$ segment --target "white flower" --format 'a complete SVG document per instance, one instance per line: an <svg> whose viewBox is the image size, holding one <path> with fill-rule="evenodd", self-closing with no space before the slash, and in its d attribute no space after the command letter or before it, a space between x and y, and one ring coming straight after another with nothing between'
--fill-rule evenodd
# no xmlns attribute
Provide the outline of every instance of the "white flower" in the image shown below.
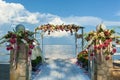
<svg viewBox="0 0 120 80"><path fill-rule="evenodd" d="M97 25L96 30L99 31L100 29L105 30L106 30L106 26L102 23L102 24Z"/></svg>
<svg viewBox="0 0 120 80"><path fill-rule="evenodd" d="M23 39L20 40L24 43L27 43L27 41Z"/></svg>

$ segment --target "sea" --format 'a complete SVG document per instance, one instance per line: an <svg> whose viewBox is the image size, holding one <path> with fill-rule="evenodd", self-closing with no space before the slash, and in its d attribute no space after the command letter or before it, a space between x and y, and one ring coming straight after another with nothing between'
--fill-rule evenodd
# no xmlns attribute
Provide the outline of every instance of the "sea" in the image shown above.
<svg viewBox="0 0 120 80"><path fill-rule="evenodd" d="M76 57L77 53L76 52L75 45L42 45L44 46L40 46L42 50L43 56L46 58L51 58L55 59L59 58L64 59L72 58ZM10 57L9 53L11 52L7 51L5 46L0 46L0 63L8 63L10 58ZM120 47L118 48L117 49L117 54L113 55L113 59L116 60L120 60Z"/></svg>

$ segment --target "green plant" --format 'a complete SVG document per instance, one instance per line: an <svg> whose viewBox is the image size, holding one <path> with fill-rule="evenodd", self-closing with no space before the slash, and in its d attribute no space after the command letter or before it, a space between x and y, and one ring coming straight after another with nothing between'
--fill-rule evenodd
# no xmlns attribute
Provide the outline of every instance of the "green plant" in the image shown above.
<svg viewBox="0 0 120 80"><path fill-rule="evenodd" d="M82 67L88 67L88 51L86 50L84 50L80 52L77 56L77 58L78 62L82 63Z"/></svg>
<svg viewBox="0 0 120 80"><path fill-rule="evenodd" d="M32 67L36 67L38 64L42 62L42 60L41 56L39 56L34 60L32 60Z"/></svg>

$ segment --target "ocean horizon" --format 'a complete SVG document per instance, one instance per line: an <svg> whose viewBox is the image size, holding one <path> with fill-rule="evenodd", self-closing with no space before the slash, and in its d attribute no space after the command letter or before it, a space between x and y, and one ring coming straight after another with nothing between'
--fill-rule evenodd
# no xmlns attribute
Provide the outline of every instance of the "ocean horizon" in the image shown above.
<svg viewBox="0 0 120 80"><path fill-rule="evenodd" d="M72 44L68 45L63 45L59 44L61 45L58 44L56 45L43 45L43 56L46 58L56 58L54 59L58 58L65 59L76 57L77 53L76 55L75 46L76 45L70 45ZM0 53L2 53L2 55L0 55L0 62L8 62L9 60L10 55L9 57L9 55L5 55L5 54L9 54L9 50L8 52L5 47L1 47L0 45L1 49L0 47ZM115 55L113 57L114 60L119 59L120 61L120 55L119 56ZM120 53L120 48L117 48L117 52L119 52ZM40 45L40 46L42 50L42 45Z"/></svg>

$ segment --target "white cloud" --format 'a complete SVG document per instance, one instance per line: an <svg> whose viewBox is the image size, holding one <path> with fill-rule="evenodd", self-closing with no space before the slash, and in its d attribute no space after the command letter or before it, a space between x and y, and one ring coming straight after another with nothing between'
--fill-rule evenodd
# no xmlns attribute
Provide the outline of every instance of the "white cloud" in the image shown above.
<svg viewBox="0 0 120 80"><path fill-rule="evenodd" d="M71 32L61 31L53 31L55 32L51 32L49 36L47 32L46 32L44 36L47 37L58 37L69 36L69 33Z"/></svg>
<svg viewBox="0 0 120 80"><path fill-rule="evenodd" d="M38 13L32 13L26 10L23 5L22 5L18 3L8 3L4 1L2 1L0 0L0 21L1 23L0 24L13 23L19 22L18 23L24 22L32 24L38 23L40 21L36 18L38 17Z"/></svg>
<svg viewBox="0 0 120 80"><path fill-rule="evenodd" d="M115 15L120 16L120 11Z"/></svg>
<svg viewBox="0 0 120 80"><path fill-rule="evenodd" d="M55 18L51 21L49 22L50 24L59 25L65 23L59 18L61 17L57 17Z"/></svg>
<svg viewBox="0 0 120 80"><path fill-rule="evenodd" d="M99 17L87 16L81 16L83 17L75 16L70 16L72 17L63 18L63 21L67 24L71 24L82 25L80 26L84 25L88 25L91 26L96 25L100 23L101 23L102 19L98 18Z"/></svg>
<svg viewBox="0 0 120 80"><path fill-rule="evenodd" d="M62 18L63 22L65 22L67 24L76 24L82 26L95 26L101 23L103 23L107 26L120 26L120 21L114 21L104 20L100 18L92 16L81 16L83 17L77 16L71 16L73 17Z"/></svg>
<svg viewBox="0 0 120 80"><path fill-rule="evenodd" d="M120 26L120 21L104 21L104 24L107 26Z"/></svg>

